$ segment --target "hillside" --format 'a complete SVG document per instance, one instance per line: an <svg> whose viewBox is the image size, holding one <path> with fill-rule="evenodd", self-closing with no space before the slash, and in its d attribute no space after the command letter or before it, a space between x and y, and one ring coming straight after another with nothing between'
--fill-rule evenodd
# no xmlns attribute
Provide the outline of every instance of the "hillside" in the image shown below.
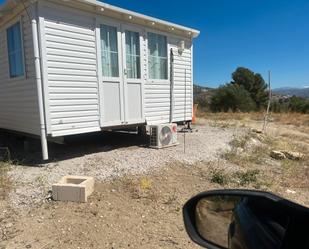
<svg viewBox="0 0 309 249"><path fill-rule="evenodd" d="M210 100L213 95L214 94L216 90L215 88L211 88L198 85L194 85L194 103L198 103L200 104L198 105L205 106L210 103Z"/></svg>
<svg viewBox="0 0 309 249"><path fill-rule="evenodd" d="M286 87L284 88L278 88L273 90L274 93L286 96L294 96L306 98L309 98L309 87L299 88Z"/></svg>

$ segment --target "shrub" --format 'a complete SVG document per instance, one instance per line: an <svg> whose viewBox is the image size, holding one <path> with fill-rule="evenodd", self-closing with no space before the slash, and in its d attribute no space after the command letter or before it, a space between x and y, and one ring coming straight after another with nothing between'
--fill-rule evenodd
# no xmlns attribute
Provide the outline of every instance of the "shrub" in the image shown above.
<svg viewBox="0 0 309 249"><path fill-rule="evenodd" d="M248 185L252 183L256 183L258 179L257 178L257 177L259 174L260 173L259 170L248 170L244 172L242 172L240 171L235 173L236 178L238 178L239 182L240 185L243 186Z"/></svg>
<svg viewBox="0 0 309 249"><path fill-rule="evenodd" d="M289 98L284 98L273 100L271 104L271 109L273 112L277 112L281 113L284 112L288 112L309 113L309 99L306 99L299 97L294 96Z"/></svg>
<svg viewBox="0 0 309 249"><path fill-rule="evenodd" d="M290 98L289 103L289 110L293 112L309 113L309 100L299 97L294 96Z"/></svg>
<svg viewBox="0 0 309 249"><path fill-rule="evenodd" d="M212 183L216 183L222 185L223 185L227 184L228 180L228 178L226 174L225 174L223 170L214 170L212 173L211 177L211 181Z"/></svg>
<svg viewBox="0 0 309 249"><path fill-rule="evenodd" d="M215 94L214 95L211 100L211 106L210 106L212 111L219 112L221 111L226 112L230 110L234 112L238 111L247 112L255 110L256 107L254 102L250 96L250 94L244 87L237 84L226 84L226 85L219 87Z"/></svg>

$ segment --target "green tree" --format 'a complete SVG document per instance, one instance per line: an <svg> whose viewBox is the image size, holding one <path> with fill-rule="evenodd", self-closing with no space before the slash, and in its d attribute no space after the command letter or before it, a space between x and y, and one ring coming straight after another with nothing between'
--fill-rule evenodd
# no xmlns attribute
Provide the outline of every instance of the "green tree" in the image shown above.
<svg viewBox="0 0 309 249"><path fill-rule="evenodd" d="M215 94L212 96L211 103L211 110L217 112L223 111L226 112L230 110L234 112L237 111L241 111L246 112L251 111L255 109L255 103L252 99L249 93L244 87L244 86L236 84L226 84L226 85L219 87Z"/></svg>
<svg viewBox="0 0 309 249"><path fill-rule="evenodd" d="M252 99L255 103L257 109L261 109L261 108L266 106L267 100L268 99L267 86L263 78L260 74L256 73L255 73L249 69L242 67L238 67L234 73L232 75L232 80L233 78L232 84L236 84L244 87L244 89L248 91Z"/></svg>
<svg viewBox="0 0 309 249"><path fill-rule="evenodd" d="M309 100L300 97L292 96L289 100L289 110L293 112L296 112L309 113Z"/></svg>

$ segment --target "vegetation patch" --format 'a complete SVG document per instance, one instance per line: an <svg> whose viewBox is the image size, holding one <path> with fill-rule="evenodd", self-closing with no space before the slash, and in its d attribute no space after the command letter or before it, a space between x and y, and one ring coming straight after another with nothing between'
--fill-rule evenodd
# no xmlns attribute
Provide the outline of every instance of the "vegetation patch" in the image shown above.
<svg viewBox="0 0 309 249"><path fill-rule="evenodd" d="M221 185L226 185L229 181L229 176L223 171L225 170L219 170L218 169L214 170L211 174L211 179L210 179L212 183L215 183Z"/></svg>
<svg viewBox="0 0 309 249"><path fill-rule="evenodd" d="M259 183L260 170L256 169L252 169L237 171L233 173L227 173L226 171L217 169L211 172L210 180L213 184L214 183L218 184L222 186L228 186L233 187L238 186L242 186L242 187L251 185Z"/></svg>
<svg viewBox="0 0 309 249"><path fill-rule="evenodd" d="M243 167L247 167L253 164L260 164L265 163L266 159L269 158L269 153L274 143L273 139L269 137L264 135L256 134L250 132L245 135L239 138L234 138L230 143L231 147L230 150L226 151L222 156L225 160Z"/></svg>
<svg viewBox="0 0 309 249"><path fill-rule="evenodd" d="M255 169L251 170L252 169L243 172L241 171L236 172L235 174L235 178L238 180L239 184L239 185L244 186L252 184L257 183L258 179L258 175L260 174L260 171Z"/></svg>
<svg viewBox="0 0 309 249"><path fill-rule="evenodd" d="M130 193L132 199L146 199L154 201L156 201L158 198L153 188L152 183L149 178L145 177L141 177L143 178L132 179L126 178L122 180L123 184L127 187L124 189Z"/></svg>

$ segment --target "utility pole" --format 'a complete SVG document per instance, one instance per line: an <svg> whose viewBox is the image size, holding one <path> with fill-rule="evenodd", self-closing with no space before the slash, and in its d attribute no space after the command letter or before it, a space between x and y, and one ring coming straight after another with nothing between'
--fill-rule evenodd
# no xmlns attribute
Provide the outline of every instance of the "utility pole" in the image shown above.
<svg viewBox="0 0 309 249"><path fill-rule="evenodd" d="M264 117L264 122L262 132L265 133L268 120L269 112L270 107L271 103L272 94L271 89L271 72L269 69L268 74L268 81L269 97L268 102L267 109L266 113Z"/></svg>

